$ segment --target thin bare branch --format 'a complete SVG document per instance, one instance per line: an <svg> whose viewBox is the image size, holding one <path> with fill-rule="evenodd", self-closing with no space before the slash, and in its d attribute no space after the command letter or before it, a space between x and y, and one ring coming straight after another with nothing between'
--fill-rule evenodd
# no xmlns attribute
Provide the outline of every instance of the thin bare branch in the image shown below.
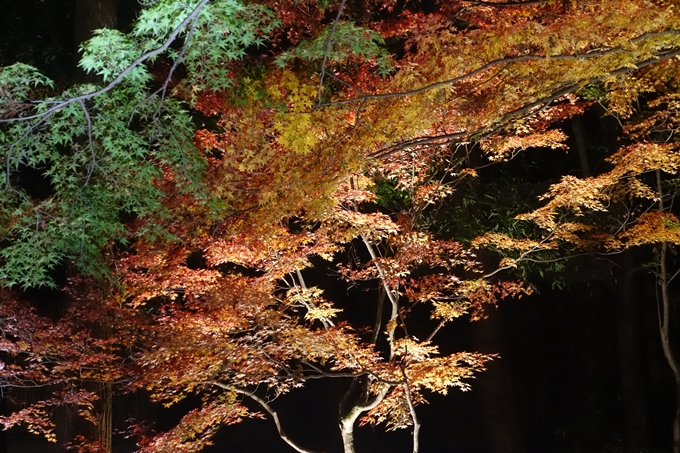
<svg viewBox="0 0 680 453"><path fill-rule="evenodd" d="M405 368L401 365L401 370L404 381L403 380L403 385L406 399L413 424L413 453L418 453L419 449L419 435L420 425L411 396L410 387L408 382L408 378L406 374Z"/></svg>
<svg viewBox="0 0 680 453"><path fill-rule="evenodd" d="M168 36L165 42L159 47L145 53L136 59L117 76L105 86L98 90L78 96L60 101L53 106L43 112L29 116L16 118L0 119L0 123L23 121L34 119L41 119L41 122L54 113L73 103L88 100L110 91L114 88L132 71L146 61L166 51L186 26L191 22L199 15L210 0L202 0L192 11ZM37 128L40 122L33 126Z"/></svg>
<svg viewBox="0 0 680 453"><path fill-rule="evenodd" d="M318 106L321 106L322 102L322 92L325 74L326 74L326 67L330 50L332 45L332 41L344 7L346 0L342 0L339 6L337 14L332 26L332 28L327 41L321 68L320 74L320 78L318 90Z"/></svg>
<svg viewBox="0 0 680 453"><path fill-rule="evenodd" d="M380 264L376 261L378 257L374 247L365 235L362 235L362 239L378 271L379 278L389 300L390 300L392 308L387 330L388 335L389 353L389 359L392 360L395 355L395 349L394 345L395 339L395 333L397 322L399 316L398 295L389 286L386 281L386 275Z"/></svg>
<svg viewBox="0 0 680 453"><path fill-rule="evenodd" d="M304 448L300 446L289 437L287 435L284 431L277 413L266 401L249 391L235 387L230 386L217 381L209 381L205 384L210 384L221 388L228 391L233 391L239 394L246 396L259 404L264 410L268 412L274 421L279 435L284 442L285 442L295 450L300 453L317 453L315 452Z"/></svg>

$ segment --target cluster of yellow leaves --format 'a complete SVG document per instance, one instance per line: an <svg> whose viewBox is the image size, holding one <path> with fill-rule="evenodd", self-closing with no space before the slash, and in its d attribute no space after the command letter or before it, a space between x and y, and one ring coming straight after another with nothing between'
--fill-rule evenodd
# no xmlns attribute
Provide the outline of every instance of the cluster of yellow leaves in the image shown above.
<svg viewBox="0 0 680 453"><path fill-rule="evenodd" d="M335 308L332 303L322 298L323 290L317 287L313 287L305 288L298 286L286 293L285 304L296 307L303 307L305 311L304 319L311 322L316 321L327 322L335 317L339 313L343 310Z"/></svg>
<svg viewBox="0 0 680 453"><path fill-rule="evenodd" d="M457 17L485 25L453 33L446 15L403 14L398 23L375 27L389 36L400 33L405 36L407 53L394 77L374 91L412 93L408 96L382 96L362 107L359 123L367 125L356 129L354 136L367 148L379 155L387 150L421 150L437 143L429 138L440 136L443 144L448 140L483 136L507 126L506 141L491 139L489 149L498 151L497 159L529 146L561 147L563 138L559 131L545 131L549 124L581 112L583 107L575 104L569 91L600 80L607 89L611 110L623 114L630 111L640 94L660 89L657 77L630 73L635 66L680 46L679 22L674 5L645 1L617 0L594 6L574 4L567 9L556 1L518 8L473 8L457 13ZM563 89L567 102L544 108ZM358 103L363 97L354 93ZM518 137L511 136L516 129Z"/></svg>
<svg viewBox="0 0 680 453"><path fill-rule="evenodd" d="M673 244L680 245L680 222L677 217L671 214L656 211L646 213L640 216L634 226L617 236L617 240L610 245L610 248L617 248L628 247L665 242Z"/></svg>
<svg viewBox="0 0 680 453"><path fill-rule="evenodd" d="M647 117L634 123L626 125L625 131L632 139L639 139L646 136L659 135L664 141L672 138L680 128L680 93L668 93L648 102L648 106L651 111ZM668 81L669 85L678 84L678 81Z"/></svg>
<svg viewBox="0 0 680 453"><path fill-rule="evenodd" d="M540 198L550 200L546 205L530 213L519 215L518 219L533 221L542 228L552 231L558 227L557 217L569 212L581 217L586 212L598 211L602 212L607 211L610 203L626 196L631 197L655 199L655 191L636 178L641 174L658 169L674 175L680 166L680 154L676 150L677 146L672 143L648 143L644 142L624 147L607 160L616 166L610 171L594 177L582 179L570 175L563 177L561 182L551 186L548 192ZM570 231L563 229L565 234Z"/></svg>
<svg viewBox="0 0 680 453"><path fill-rule="evenodd" d="M320 123L314 121L311 111L313 105L316 100L317 91L314 86L307 84L302 84L291 71L283 70L279 78L267 80L267 92L275 103L286 105L275 116L273 120L273 128L278 134L278 143L285 149L289 149L301 157L310 153L322 138L328 137L322 128Z"/></svg>
<svg viewBox="0 0 680 453"><path fill-rule="evenodd" d="M10 429L14 426L25 425L28 432L34 434L42 436L49 442L56 442L57 440L54 421L51 418L48 410L49 404L41 402L15 412L8 416L4 416L0 417L0 422L4 430Z"/></svg>
<svg viewBox="0 0 680 453"><path fill-rule="evenodd" d="M566 148L565 142L568 137L561 131L555 129L544 132L539 132L526 135L521 135L501 136L491 139L481 140L480 145L487 155L490 160L495 162L508 160L513 158L516 153L527 148L532 147L559 149Z"/></svg>
<svg viewBox="0 0 680 453"><path fill-rule="evenodd" d="M577 249L588 250L606 249L615 250L652 243L667 242L677 244L680 239L677 219L673 215L656 210L648 211L658 200L658 194L656 190L643 182L641 178L644 174L657 171L675 176L680 170L680 154L677 143L652 143L643 141L622 148L606 160L615 166L610 170L597 176L582 179L572 176L565 176L560 183L552 185L542 199L549 199L548 203L532 212L519 215L518 219L532 221L548 233L541 241L524 238L515 239L501 234L489 233L474 240L474 246L492 246L500 250L520 252L520 258L536 251L555 249L564 244ZM647 203L646 208L631 207L625 208L623 220L609 219L613 224L607 229L602 229L603 220L589 219L596 213L611 215L613 206L631 204L636 207L643 201ZM647 211L636 217L633 212L639 209ZM516 263L512 258L505 264L512 267ZM583 221L574 221L571 216L577 217Z"/></svg>
<svg viewBox="0 0 680 453"><path fill-rule="evenodd" d="M471 245L475 248L480 248L491 245L500 250L515 250L523 252L538 250L545 248L543 243L527 238L512 238L506 234L498 233L488 233L474 239Z"/></svg>

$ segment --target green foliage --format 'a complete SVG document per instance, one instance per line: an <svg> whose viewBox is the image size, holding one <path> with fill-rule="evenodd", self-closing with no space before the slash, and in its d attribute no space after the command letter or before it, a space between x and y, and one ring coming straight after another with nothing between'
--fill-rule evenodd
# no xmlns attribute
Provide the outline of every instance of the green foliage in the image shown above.
<svg viewBox="0 0 680 453"><path fill-rule="evenodd" d="M184 49L181 53L176 50L168 50L168 56L176 60L181 56L191 78L186 82L194 92L206 89L220 90L231 86L226 67L229 62L245 57L247 48L254 46L259 47L265 45L266 38L280 23L272 11L261 5L255 4L246 5L234 0L220 0L206 4L192 25L181 31L180 36L186 40ZM161 46L173 30L175 30L199 2L158 1L142 11L131 33L127 35L115 30L97 30L94 37L82 45L83 56L79 64L85 70L102 76L106 83L114 78L134 61L145 53ZM127 80L143 86L149 81L148 71L141 65L132 70Z"/></svg>
<svg viewBox="0 0 680 453"><path fill-rule="evenodd" d="M101 77L105 82L109 82L129 66L140 54L139 48L130 37L116 30L102 29L94 31L94 37L82 45L81 50L83 55L78 65L87 72L93 72ZM127 77L129 82L143 86L149 81L150 77L144 65L139 65L132 70Z"/></svg>
<svg viewBox="0 0 680 453"><path fill-rule="evenodd" d="M261 5L255 4L244 5L232 0L222 0L210 4L204 9L190 45L187 50L185 57L187 68L192 76L191 84L194 90L201 89L219 90L227 88L232 84L227 74L227 64L232 61L243 58L246 54L246 49L253 46L259 47L264 46L267 36L281 24L272 11Z"/></svg>
<svg viewBox="0 0 680 453"><path fill-rule="evenodd" d="M30 100L30 89L41 86L53 87L53 82L48 78L43 75L35 68L26 64L20 63L17 63L0 69L0 90L3 94L0 98L0 109L6 109L9 103Z"/></svg>
<svg viewBox="0 0 680 453"><path fill-rule="evenodd" d="M163 215L163 194L157 183L163 176L162 167L173 168L178 188L201 197L200 179L205 163L191 145L193 129L190 116L178 101L168 100L160 105L153 96L145 102L146 94L134 86L123 84L88 103L70 103L45 119L12 123L3 130L0 141L10 178L4 180L4 189L0 194L0 236L6 244L0 251L0 282L7 286L39 286L52 284L48 277L49 270L65 259L86 274L103 276L106 267L101 251L111 241L125 239L125 230L118 212L128 212L140 218ZM20 178L26 167L40 171L50 189L47 199L38 199L28 193ZM66 96L77 96L79 91L70 91Z"/></svg>
<svg viewBox="0 0 680 453"><path fill-rule="evenodd" d="M521 189L521 182L516 180L507 180L499 179L495 182L484 186L470 185L465 193L461 193L462 198L453 203L444 206L443 213L437 220L439 229L455 237L468 246L474 238L488 232L503 233L514 238L535 236L536 230L530 223L514 219L518 214L530 208L531 197Z"/></svg>
<svg viewBox="0 0 680 453"><path fill-rule="evenodd" d="M393 67L389 54L384 47L384 40L382 36L371 30L346 22L339 22L334 32L331 46L328 55L328 62L332 64L342 64L352 58L358 57L362 60L374 60L379 75L383 76L389 73ZM324 57L332 28L329 24L315 39L302 41L297 47L280 55L276 60L277 65L282 68L292 60L296 58L308 61L320 61Z"/></svg>
<svg viewBox="0 0 680 453"><path fill-rule="evenodd" d="M139 219L168 217L160 182L168 181L167 172L179 193L189 194L209 209L220 211L226 207L208 195L201 182L206 166L205 158L193 148L194 123L185 105L178 100L149 93L146 88L151 77L144 64L131 65L146 53L164 45L170 35L197 6L199 1L185 2L161 0L146 3L130 35L107 29L97 30L92 39L82 44L81 68L100 76L106 84L127 70L122 83L94 97L88 95L99 88L91 85L75 87L59 96L37 103L31 113L39 117L32 119L15 118L0 125L0 157L7 165L0 178L0 286L34 287L53 284L48 275L58 264L69 263L85 274L103 277L107 269L103 250L114 241L125 241L128 235L119 213L125 212ZM192 93L207 89L218 90L230 85L225 68L227 63L244 56L247 48L264 45L266 37L280 24L273 13L262 5L240 3L233 0L220 0L207 4L179 36L185 39L183 51L168 50L169 58L182 58L192 77L187 81ZM30 100L30 90L39 86L52 86L52 82L30 66L18 64L0 70L0 109L12 119L14 103ZM137 233L167 238L168 234L158 227L149 226ZM42 176L43 182L21 180L27 169ZM30 186L43 185L45 197L31 195ZM52 107L60 103L61 107L52 111Z"/></svg>
<svg viewBox="0 0 680 453"><path fill-rule="evenodd" d="M411 203L411 198L408 190L401 189L396 187L396 182L391 180L379 177L374 178L374 186L373 191L376 195L376 203L383 208L391 212L398 212L408 207Z"/></svg>
<svg viewBox="0 0 680 453"><path fill-rule="evenodd" d="M605 102L606 98L607 90L601 82L597 82L593 83L588 83L576 93L586 100L590 101Z"/></svg>

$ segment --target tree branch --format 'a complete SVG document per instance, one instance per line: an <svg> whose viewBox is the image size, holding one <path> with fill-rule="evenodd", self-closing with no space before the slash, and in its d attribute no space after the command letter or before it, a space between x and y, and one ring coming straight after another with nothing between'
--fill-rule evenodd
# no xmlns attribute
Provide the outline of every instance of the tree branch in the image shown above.
<svg viewBox="0 0 680 453"><path fill-rule="evenodd" d="M289 438L282 428L280 420L276 411L263 399L253 393L246 390L230 386L217 381L209 381L205 383L214 385L228 391L233 391L239 394L246 396L259 404L264 409L268 412L274 421L280 438L295 450L300 453L317 453L313 451L303 448Z"/></svg>
<svg viewBox="0 0 680 453"><path fill-rule="evenodd" d="M157 48L145 53L136 59L117 76L103 88L92 92L57 102L56 104L43 112L29 116L16 118L0 119L0 123L23 121L34 119L42 119L32 127L36 127L43 121L52 114L75 102L85 101L105 93L113 89L132 71L147 60L162 53L168 49L172 43L186 26L199 15L210 0L202 0L194 9L169 35L164 44Z"/></svg>
<svg viewBox="0 0 680 453"><path fill-rule="evenodd" d="M513 57L506 57L493 60L483 65L478 68L460 76L433 83L416 89L392 93L370 94L348 99L344 99L321 104L317 107L322 107L345 104L360 101L364 99L385 99L409 96L421 93L437 88L453 84L468 79L493 67L500 65L526 61L541 61L546 60L563 61L586 60L606 56L625 51L622 47L618 46L613 48L569 55L525 55ZM680 35L680 30L673 29L669 29L661 32L648 32L630 40L630 43L636 43L647 38L669 35ZM657 62L671 57L677 55L677 53L667 57L662 53L633 67L621 68L627 72L647 66L646 62ZM606 75L606 77L616 74L610 73Z"/></svg>
<svg viewBox="0 0 680 453"><path fill-rule="evenodd" d="M660 54L655 57L641 62L634 66L622 68L602 76L596 77L578 84L569 84L557 89L547 96L523 106L506 114L492 126L480 128L474 131L419 137L384 147L368 155L376 159L382 159L401 150L417 147L441 146L469 140L474 137L479 140L496 132L509 122L527 115L537 113L533 109L542 109L557 99L567 94L575 91L583 84L596 82L606 78L613 77L647 67L651 65L680 55L680 49L675 49ZM400 95L402 93L394 93ZM357 100L362 98L354 98Z"/></svg>
<svg viewBox="0 0 680 453"><path fill-rule="evenodd" d="M373 246L365 235L361 235L362 239L371 256L373 263L378 271L380 281L391 303L392 309L390 319L388 322L388 330L389 358L391 361L394 357L395 353L394 343L395 339L395 332L397 321L399 315L398 304L398 296L389 287L386 281L386 276L380 264L376 262L378 257Z"/></svg>
<svg viewBox="0 0 680 453"><path fill-rule="evenodd" d="M418 420L414 405L411 396L410 388L408 383L408 379L403 364L400 368L404 379L403 386L404 386L405 394L406 399L413 424L413 453L418 453L419 449L419 437L420 423Z"/></svg>
<svg viewBox="0 0 680 453"><path fill-rule="evenodd" d="M346 0L342 0L338 9L336 17L333 23L332 28L327 41L325 50L320 73L320 78L318 90L318 106L321 106L322 100L322 92L325 74L326 65L328 60L329 53L331 48L333 38L343 10Z"/></svg>
<svg viewBox="0 0 680 453"><path fill-rule="evenodd" d="M476 0L464 0L465 3L471 3L475 5L481 6L502 7L519 7L527 5L533 5L542 4L546 3L545 0L517 1L503 2L492 2Z"/></svg>

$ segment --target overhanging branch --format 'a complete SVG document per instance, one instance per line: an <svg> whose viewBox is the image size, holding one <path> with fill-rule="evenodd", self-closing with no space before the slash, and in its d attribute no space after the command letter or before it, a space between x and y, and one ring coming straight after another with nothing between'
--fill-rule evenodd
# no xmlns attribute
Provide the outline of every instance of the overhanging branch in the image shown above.
<svg viewBox="0 0 680 453"><path fill-rule="evenodd" d="M0 119L0 123L23 121L34 119L42 120L33 126L36 127L47 118L54 113L73 103L88 100L105 93L113 89L132 71L137 67L146 61L166 51L187 25L199 15L210 0L202 0L194 9L168 36L164 43L159 47L145 53L136 59L117 76L103 88L92 92L57 102L51 107L43 112L33 115L15 118Z"/></svg>

